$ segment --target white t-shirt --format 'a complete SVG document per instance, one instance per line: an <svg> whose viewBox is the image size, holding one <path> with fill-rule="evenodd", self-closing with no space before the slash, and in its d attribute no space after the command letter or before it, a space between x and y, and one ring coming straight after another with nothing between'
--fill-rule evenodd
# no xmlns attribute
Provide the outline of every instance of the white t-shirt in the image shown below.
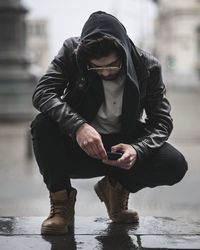
<svg viewBox="0 0 200 250"><path fill-rule="evenodd" d="M97 114L95 118L91 123L91 127L92 125L99 133L104 134L116 133L120 132L121 128L121 122L122 104L123 94L124 90L125 76L122 76L113 81L102 81L104 89L105 101L104 101L99 109Z"/></svg>

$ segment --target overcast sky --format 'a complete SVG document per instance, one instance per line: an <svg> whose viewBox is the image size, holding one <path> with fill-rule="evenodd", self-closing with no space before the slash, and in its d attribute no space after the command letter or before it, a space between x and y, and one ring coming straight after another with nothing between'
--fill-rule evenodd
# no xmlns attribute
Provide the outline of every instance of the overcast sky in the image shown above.
<svg viewBox="0 0 200 250"><path fill-rule="evenodd" d="M73 36L79 36L81 32L83 25L88 18L91 13L98 10L102 10L112 14L116 16L125 26L129 35L134 42L138 45L141 41L145 39L152 34L153 23L156 13L156 9L154 4L149 0L70 0L72 1L66 0L21 0L30 10L29 15L31 17L44 18L49 20L49 38L50 50L51 56L55 55L62 45L63 41L67 38Z"/></svg>

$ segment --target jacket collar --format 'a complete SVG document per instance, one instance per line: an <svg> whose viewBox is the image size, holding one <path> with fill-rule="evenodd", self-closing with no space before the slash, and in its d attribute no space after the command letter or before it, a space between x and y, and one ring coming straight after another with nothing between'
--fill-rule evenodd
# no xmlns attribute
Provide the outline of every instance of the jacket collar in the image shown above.
<svg viewBox="0 0 200 250"><path fill-rule="evenodd" d="M134 79L137 79L138 84L142 82L149 77L150 73L143 61L142 59L144 56L144 55L141 50L136 48L134 44L132 42L132 48L131 57L133 61L128 71L132 75Z"/></svg>

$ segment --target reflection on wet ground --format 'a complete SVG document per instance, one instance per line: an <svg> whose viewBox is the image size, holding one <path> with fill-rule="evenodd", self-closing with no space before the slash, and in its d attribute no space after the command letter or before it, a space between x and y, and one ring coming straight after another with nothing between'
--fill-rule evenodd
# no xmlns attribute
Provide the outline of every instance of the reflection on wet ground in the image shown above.
<svg viewBox="0 0 200 250"><path fill-rule="evenodd" d="M139 223L134 225L112 223L108 220L103 218L85 217L76 217L75 228L66 235L60 236L40 236L40 227L43 217L0 217L0 240L2 249L5 250L17 249L24 250L32 249L43 250L62 250L67 249L72 250L81 249L88 250L92 249L99 250L112 250L157 249L199 249L200 245L200 235L199 237L200 224L190 222L181 220L174 220L167 218L143 217L141 218Z"/></svg>
<svg viewBox="0 0 200 250"><path fill-rule="evenodd" d="M189 170L182 182L172 187L159 187L152 189L145 189L131 196L130 201L130 206L138 210L139 214L144 216L149 215L169 217L184 217L194 219L199 219L200 213L200 195L198 191L200 176L199 166L200 158L200 129L199 125L200 119L200 93L194 92L178 92L171 92L168 96L172 105L172 113L174 120L174 130L169 141L184 154L189 164ZM28 147L28 124L0 124L0 152L1 156L0 161L0 216L44 216L48 214L49 208L48 193L43 183L36 164L34 160L30 160L26 157L29 152ZM104 206L100 203L93 190L93 185L97 182L97 178L93 179L79 180L72 180L74 187L78 189L78 194L76 206L76 215L83 216L98 216L106 217L106 212Z"/></svg>

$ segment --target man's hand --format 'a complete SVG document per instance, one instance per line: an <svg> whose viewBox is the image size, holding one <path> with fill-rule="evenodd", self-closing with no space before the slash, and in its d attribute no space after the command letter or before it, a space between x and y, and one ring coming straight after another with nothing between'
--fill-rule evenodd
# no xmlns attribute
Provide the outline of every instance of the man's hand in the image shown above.
<svg viewBox="0 0 200 250"><path fill-rule="evenodd" d="M116 145L111 148L111 152L122 151L123 151L123 153L122 157L117 160L109 160L107 159L103 160L103 163L113 166L119 167L124 169L129 170L134 164L137 158L137 153L135 149L130 145L128 144L123 144L121 143Z"/></svg>
<svg viewBox="0 0 200 250"><path fill-rule="evenodd" d="M107 155L104 147L102 142L100 134L96 131L93 127L86 123L82 124L76 133L76 139L79 146L91 157L99 159L103 159L102 160L107 158Z"/></svg>

